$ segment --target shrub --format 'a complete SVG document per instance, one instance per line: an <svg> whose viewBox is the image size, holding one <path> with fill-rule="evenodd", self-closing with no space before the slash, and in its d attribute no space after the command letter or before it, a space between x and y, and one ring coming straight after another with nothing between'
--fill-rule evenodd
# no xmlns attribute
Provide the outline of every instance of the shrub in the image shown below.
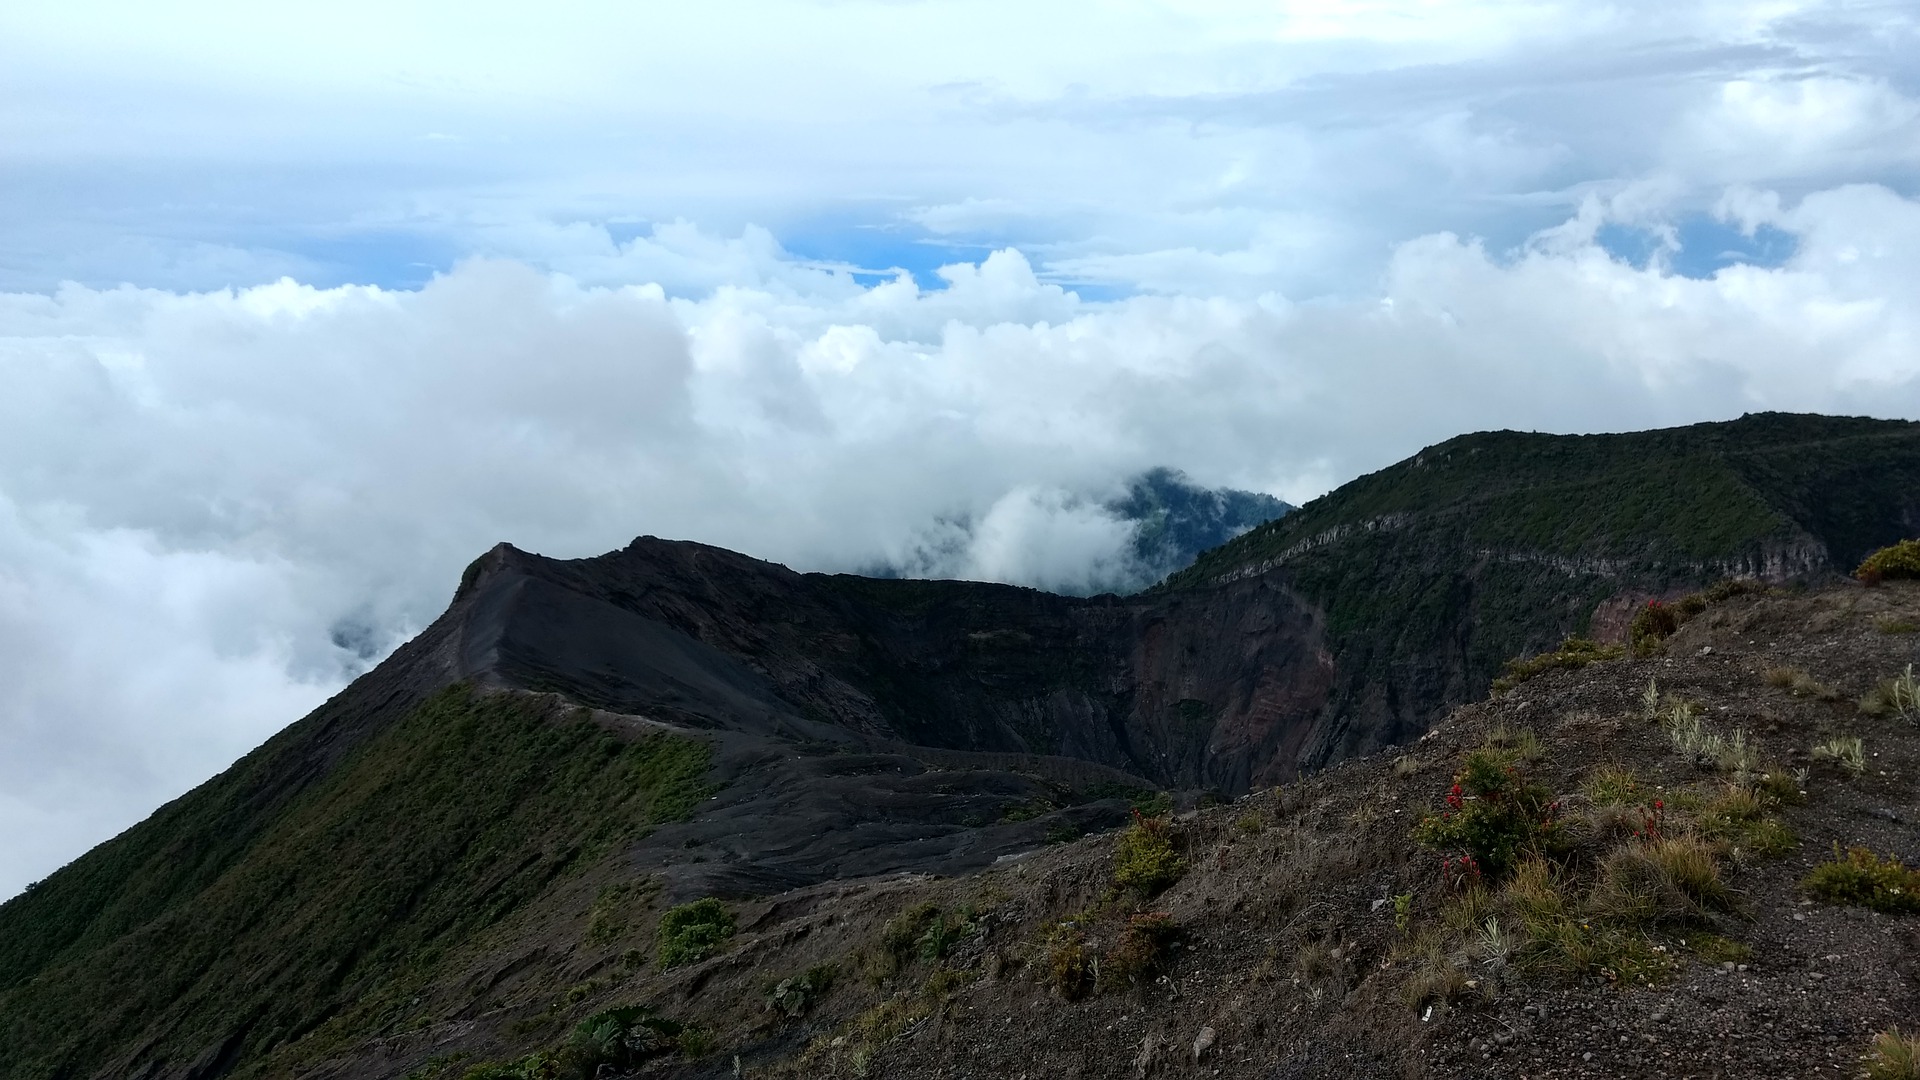
<svg viewBox="0 0 1920 1080"><path fill-rule="evenodd" d="M931 903L923 902L912 905L895 915L882 929L881 944L885 951L898 959L904 960L914 952L930 923L939 919L939 908Z"/></svg>
<svg viewBox="0 0 1920 1080"><path fill-rule="evenodd" d="M1175 849L1170 822L1164 817L1148 817L1135 810L1133 823L1118 837L1114 855L1116 884L1150 897L1157 894L1180 879L1186 869Z"/></svg>
<svg viewBox="0 0 1920 1080"><path fill-rule="evenodd" d="M1920 622L1901 616L1885 616L1875 620L1875 628L1883 633L1891 635L1902 635L1920 632Z"/></svg>
<svg viewBox="0 0 1920 1080"><path fill-rule="evenodd" d="M831 964L813 966L804 972L778 981L767 988L768 1008L792 1019L800 1018L822 997L831 989L837 974L837 968Z"/></svg>
<svg viewBox="0 0 1920 1080"><path fill-rule="evenodd" d="M1920 913L1920 870L1909 869L1892 857L1883 859L1864 847L1852 847L1841 853L1836 845L1834 859L1818 866L1802 881L1802 888L1809 896L1826 902L1859 906L1886 913Z"/></svg>
<svg viewBox="0 0 1920 1080"><path fill-rule="evenodd" d="M1574 670L1598 662L1620 658L1625 650L1617 646L1600 646L1586 638L1570 637L1565 639L1556 651L1527 658L1518 658L1508 661L1501 676L1493 680L1492 689L1497 693L1504 692L1549 670L1560 669Z"/></svg>
<svg viewBox="0 0 1920 1080"><path fill-rule="evenodd" d="M1093 973L1085 942L1085 936L1078 919L1062 922L1051 931L1045 944L1048 982L1055 993L1064 1000L1071 1001L1081 999L1093 986Z"/></svg>
<svg viewBox="0 0 1920 1080"><path fill-rule="evenodd" d="M1811 750L1812 757L1817 760L1830 762L1855 775L1863 773L1866 766L1863 740L1858 737L1836 736L1813 746Z"/></svg>
<svg viewBox="0 0 1920 1080"><path fill-rule="evenodd" d="M1868 555L1854 572L1855 577L1870 584L1885 580L1911 579L1920 578L1920 541L1908 539L1877 550Z"/></svg>
<svg viewBox="0 0 1920 1080"><path fill-rule="evenodd" d="M735 931L734 915L717 899L708 897L670 909L661 919L657 931L659 964L664 969L698 961L715 952Z"/></svg>
<svg viewBox="0 0 1920 1080"><path fill-rule="evenodd" d="M1903 1035L1897 1027L1878 1033L1872 1044L1872 1054L1868 1060L1867 1080L1920 1080L1920 1039Z"/></svg>
<svg viewBox="0 0 1920 1080"><path fill-rule="evenodd" d="M1125 987L1163 967L1168 945L1181 929L1169 913L1147 912L1131 916L1118 941L1103 957L1096 980L1097 989L1111 989Z"/></svg>
<svg viewBox="0 0 1920 1080"><path fill-rule="evenodd" d="M1471 857L1470 868L1475 875L1483 871L1497 877L1513 866L1522 853L1542 852L1558 848L1562 840L1557 805L1544 787L1530 782L1503 752L1485 748L1468 753L1440 811L1425 815L1411 833L1417 842L1442 852L1462 852Z"/></svg>
<svg viewBox="0 0 1920 1080"><path fill-rule="evenodd" d="M1649 601L1636 614L1629 627L1628 636L1630 646L1636 656L1647 656L1660 643L1677 631L1683 620L1679 612L1658 599Z"/></svg>

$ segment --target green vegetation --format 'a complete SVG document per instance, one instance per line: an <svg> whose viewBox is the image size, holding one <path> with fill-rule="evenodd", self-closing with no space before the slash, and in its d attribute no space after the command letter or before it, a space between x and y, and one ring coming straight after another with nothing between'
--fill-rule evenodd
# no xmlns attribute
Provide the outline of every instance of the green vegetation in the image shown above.
<svg viewBox="0 0 1920 1080"><path fill-rule="evenodd" d="M133 1044L153 1016L168 1015L172 1025L145 1053L186 1058L234 1036L241 1063L236 1078L269 1071L262 1054L305 1036L280 1054L321 1054L408 1020L408 1003L449 952L508 918L568 873L586 867L656 822L680 819L706 798L707 747L668 735L628 742L547 699L454 686L349 749L327 710L283 733L229 770L0 908L0 1055L14 1078L91 1073Z"/></svg>
<svg viewBox="0 0 1920 1080"><path fill-rule="evenodd" d="M1174 846L1171 825L1166 818L1145 816L1136 811L1133 824L1121 833L1116 843L1114 857L1115 885L1152 897L1177 882L1184 873L1185 866Z"/></svg>
<svg viewBox="0 0 1920 1080"><path fill-rule="evenodd" d="M580 1023L561 1047L532 1054L514 1061L477 1063L460 1074L461 1080L594 1080L605 1068L620 1071L630 1070L651 1059L678 1052L690 1057L698 1056L704 1043L701 1031L659 1016L642 1006L628 1006L602 1011ZM444 1070L437 1070L424 1076L440 1076Z"/></svg>
<svg viewBox="0 0 1920 1080"><path fill-rule="evenodd" d="M1563 641L1555 651L1507 661L1500 677L1493 680L1492 689L1497 693L1503 693L1526 681L1551 670L1575 670L1593 663L1617 659L1625 653L1618 646L1600 646L1585 638L1569 637Z"/></svg>
<svg viewBox="0 0 1920 1080"><path fill-rule="evenodd" d="M1869 583L1877 583L1883 580L1920 579L1920 540L1905 539L1871 552L1859 565L1853 573L1856 578Z"/></svg>
<svg viewBox="0 0 1920 1080"><path fill-rule="evenodd" d="M1895 717L1920 726L1920 680L1916 680L1912 664L1908 664L1902 675L1882 682L1859 700L1858 707L1861 713L1875 718Z"/></svg>
<svg viewBox="0 0 1920 1080"><path fill-rule="evenodd" d="M1920 870L1908 868L1892 857L1881 858L1865 847L1851 847L1843 853L1836 847L1833 859L1816 867L1802 882L1802 889L1812 898L1832 903L1865 907L1875 911L1903 914L1920 913Z"/></svg>
<svg viewBox="0 0 1920 1080"><path fill-rule="evenodd" d="M1143 912L1130 916L1116 943L1102 958L1096 980L1096 989L1105 990L1126 988L1164 968L1168 944L1180 933L1180 927L1170 914L1162 912Z"/></svg>
<svg viewBox="0 0 1920 1080"><path fill-rule="evenodd" d="M1920 1039L1905 1035L1896 1027L1879 1033L1873 1041L1866 1076L1867 1080L1920 1080Z"/></svg>
<svg viewBox="0 0 1920 1080"><path fill-rule="evenodd" d="M1865 772L1866 762L1863 739L1857 737L1835 736L1811 747L1811 755L1816 761L1828 761L1854 775Z"/></svg>
<svg viewBox="0 0 1920 1080"><path fill-rule="evenodd" d="M736 923L732 912L718 899L707 897L672 908L662 916L657 929L657 959L663 969L696 962L716 952L735 933Z"/></svg>
<svg viewBox="0 0 1920 1080"><path fill-rule="evenodd" d="M1413 829L1414 840L1445 855L1461 855L1471 860L1463 866L1476 878L1482 873L1496 878L1505 874L1523 854L1556 851L1562 840L1557 804L1545 787L1531 781L1521 772L1512 751L1487 746L1469 753L1445 796L1443 809L1425 815Z"/></svg>
<svg viewBox="0 0 1920 1080"><path fill-rule="evenodd" d="M791 1019L801 1018L823 997L830 991L837 976L837 968L831 964L811 966L804 972L780 980L767 987L766 993L769 1008Z"/></svg>
<svg viewBox="0 0 1920 1080"><path fill-rule="evenodd" d="M1837 690L1816 680L1802 669L1791 667L1774 667L1766 670L1763 674L1764 681L1773 688L1786 689L1797 696L1810 697L1824 701L1839 701L1844 696Z"/></svg>
<svg viewBox="0 0 1920 1080"><path fill-rule="evenodd" d="M1591 634L1590 618L1598 605L1627 591L1666 596L1768 559L1818 558L1815 539L1841 568L1906 534L1901 513L1909 492L1920 488L1920 427L1912 423L1760 413L1731 422L1619 435L1567 436L1496 432L1460 436L1350 484L1201 556L1192 567L1167 579L1164 589L1211 583L1282 566L1290 586L1324 611L1330 651L1341 660L1334 710L1348 709L1383 686L1413 702L1413 715L1435 706L1436 656L1461 665L1469 696L1493 681L1509 658L1549 651L1567 635ZM1699 594L1711 605L1755 584Z"/></svg>

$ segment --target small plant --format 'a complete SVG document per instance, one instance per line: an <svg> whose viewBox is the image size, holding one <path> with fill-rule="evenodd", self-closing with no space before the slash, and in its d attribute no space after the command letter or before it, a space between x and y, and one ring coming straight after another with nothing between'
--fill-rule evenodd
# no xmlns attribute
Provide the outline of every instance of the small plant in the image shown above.
<svg viewBox="0 0 1920 1080"><path fill-rule="evenodd" d="M1682 615L1673 607L1656 599L1650 601L1638 611L1629 626L1628 639L1635 656L1647 656L1663 641L1677 631L1683 620Z"/></svg>
<svg viewBox="0 0 1920 1080"><path fill-rule="evenodd" d="M1457 878L1461 873L1502 875L1524 853L1558 849L1562 841L1557 804L1544 787L1529 781L1505 753L1488 747L1469 752L1439 811L1425 815L1412 831L1415 841L1442 852L1463 852L1469 862L1443 860L1443 872Z"/></svg>
<svg viewBox="0 0 1920 1080"><path fill-rule="evenodd" d="M1517 947L1513 933L1501 926L1497 916L1489 916L1479 928L1477 939L1478 950L1482 959L1489 967L1504 968Z"/></svg>
<svg viewBox="0 0 1920 1080"><path fill-rule="evenodd" d="M1510 728L1503 724L1490 731L1486 740L1486 747L1506 751L1512 760L1525 763L1538 760L1544 753L1544 746L1538 734L1531 728Z"/></svg>
<svg viewBox="0 0 1920 1080"><path fill-rule="evenodd" d="M1696 931L1687 936L1684 943L1704 960L1714 964L1747 962L1752 956L1752 948L1741 942L1709 931Z"/></svg>
<svg viewBox="0 0 1920 1080"><path fill-rule="evenodd" d="M1916 680L1911 662L1900 676L1882 683L1869 697L1876 697L1881 704L1879 711L1873 715L1895 715L1911 724L1920 725L1920 681ZM1863 701L1863 711L1867 708Z"/></svg>
<svg viewBox="0 0 1920 1080"><path fill-rule="evenodd" d="M1166 818L1146 816L1135 810L1133 823L1119 836L1114 853L1115 884L1151 897L1177 882L1184 873L1185 865L1175 849L1170 822Z"/></svg>
<svg viewBox="0 0 1920 1080"><path fill-rule="evenodd" d="M1654 720L1659 718L1661 697L1656 680L1650 677L1646 689L1642 692L1641 699L1643 716L1648 720Z"/></svg>
<svg viewBox="0 0 1920 1080"><path fill-rule="evenodd" d="M1180 928L1171 915L1163 912L1146 912L1131 916L1118 941L1106 954L1099 965L1095 981L1098 989L1115 989L1129 986L1164 966L1168 944L1178 935Z"/></svg>
<svg viewBox="0 0 1920 1080"><path fill-rule="evenodd" d="M1766 670L1763 674L1764 681L1774 688L1787 690L1797 696L1810 697L1824 701L1840 701L1843 695L1836 689L1818 681L1805 671L1794 667L1774 667Z"/></svg>
<svg viewBox="0 0 1920 1080"><path fill-rule="evenodd" d="M1467 974L1456 965L1437 944L1430 944L1417 954L1412 973L1402 988L1402 995L1407 1005L1417 1010L1434 1003L1450 1003L1465 997L1469 991Z"/></svg>
<svg viewBox="0 0 1920 1080"><path fill-rule="evenodd" d="M1397 932L1404 936L1408 933L1411 921L1413 893L1400 893L1393 897L1394 926Z"/></svg>
<svg viewBox="0 0 1920 1080"><path fill-rule="evenodd" d="M1774 800L1759 789L1738 782L1728 784L1718 795L1701 803L1697 809L1699 832L1705 837L1726 842L1733 846L1736 856L1744 852L1764 857L1777 857L1785 855L1797 846L1797 838L1781 820L1767 812Z"/></svg>
<svg viewBox="0 0 1920 1080"><path fill-rule="evenodd" d="M717 899L709 897L672 908L661 918L657 932L658 944L657 956L660 966L664 969L698 961L718 950L725 941L733 936L736 924L733 914Z"/></svg>
<svg viewBox="0 0 1920 1080"><path fill-rule="evenodd" d="M1234 826L1241 832L1248 835L1256 835L1264 831L1264 822L1258 814L1248 813L1237 819Z"/></svg>
<svg viewBox="0 0 1920 1080"><path fill-rule="evenodd" d="M1920 622L1903 616L1890 616L1881 617L1875 620L1874 626L1879 632L1891 635L1904 635L1920 632Z"/></svg>
<svg viewBox="0 0 1920 1080"><path fill-rule="evenodd" d="M1920 541L1907 539L1877 550L1868 555L1854 572L1856 578L1868 584L1877 584L1881 581L1920 578Z"/></svg>
<svg viewBox="0 0 1920 1080"><path fill-rule="evenodd" d="M1872 1044L1872 1053L1868 1061L1867 1080L1920 1080L1920 1038L1905 1035L1897 1027L1878 1033Z"/></svg>
<svg viewBox="0 0 1920 1080"><path fill-rule="evenodd" d="M1920 870L1910 869L1893 857L1883 859L1865 847L1851 847L1843 853L1836 846L1833 859L1816 867L1802 882L1802 888L1809 896L1826 902L1859 906L1886 913L1920 913Z"/></svg>
<svg viewBox="0 0 1920 1080"><path fill-rule="evenodd" d="M1865 772L1866 764L1863 740L1858 737L1836 736L1813 746L1811 750L1812 757L1816 760L1830 762L1855 775Z"/></svg>
<svg viewBox="0 0 1920 1080"><path fill-rule="evenodd" d="M800 1018L822 997L831 989L838 971L833 964L813 966L802 973L780 980L767 988L768 1008L792 1019Z"/></svg>
<svg viewBox="0 0 1920 1080"><path fill-rule="evenodd" d="M1395 759L1392 766L1392 774L1398 778L1405 778L1415 774L1420 770L1421 764L1418 759L1410 755L1404 755Z"/></svg>
<svg viewBox="0 0 1920 1080"><path fill-rule="evenodd" d="M1085 935L1078 918L1059 923L1050 933L1045 944L1048 983L1055 993L1064 1000L1071 1001L1078 1000L1092 989L1095 975L1093 962L1088 953Z"/></svg>
<svg viewBox="0 0 1920 1080"><path fill-rule="evenodd" d="M1642 788L1638 777L1631 770L1615 765L1599 767L1589 776L1585 785L1585 792L1590 802L1598 806L1631 804L1640 801Z"/></svg>

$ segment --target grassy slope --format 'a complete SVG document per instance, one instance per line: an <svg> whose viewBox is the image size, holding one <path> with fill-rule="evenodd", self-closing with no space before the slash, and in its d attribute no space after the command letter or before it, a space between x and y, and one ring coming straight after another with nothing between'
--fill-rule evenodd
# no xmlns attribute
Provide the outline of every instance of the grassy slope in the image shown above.
<svg viewBox="0 0 1920 1080"><path fill-rule="evenodd" d="M1349 712L1361 693L1397 695L1400 700L1463 700L1481 692L1505 659L1549 647L1563 634L1585 631L1597 603L1629 589L1656 592L1697 586L1728 573L1729 566L1810 537L1824 543L1842 572L1868 551L1912 532L1920 483L1920 424L1760 413L1737 421L1623 435L1557 436L1499 432L1461 436L1346 486L1208 553L1161 588L1196 586L1276 563L1284 565L1291 584L1323 607L1348 685L1337 708Z"/></svg>
<svg viewBox="0 0 1920 1080"><path fill-rule="evenodd" d="M433 698L376 737L273 815L258 815L252 807L271 786L279 748L273 743L0 909L0 1060L8 1077L89 1076L104 1068L127 1069L153 1058L181 1059L224 1041L246 1076L273 1047L312 1032L303 1052L356 1043L401 1021L411 989L431 976L441 955L538 896L559 876L590 864L650 823L684 817L705 796L706 746L666 735L624 742L579 715L523 695L482 695L458 685ZM138 1061L112 1060L136 1045Z"/></svg>

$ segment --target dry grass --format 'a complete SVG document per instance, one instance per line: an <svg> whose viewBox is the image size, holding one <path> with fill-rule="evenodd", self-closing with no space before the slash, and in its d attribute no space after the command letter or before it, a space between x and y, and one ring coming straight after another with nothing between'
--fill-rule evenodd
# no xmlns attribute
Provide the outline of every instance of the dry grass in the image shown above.
<svg viewBox="0 0 1920 1080"><path fill-rule="evenodd" d="M1697 837L1665 837L1651 842L1620 847L1601 860L1596 883L1587 903L1595 918L1638 926L1680 924L1734 907L1734 897L1721 876L1719 864L1711 845Z"/></svg>

